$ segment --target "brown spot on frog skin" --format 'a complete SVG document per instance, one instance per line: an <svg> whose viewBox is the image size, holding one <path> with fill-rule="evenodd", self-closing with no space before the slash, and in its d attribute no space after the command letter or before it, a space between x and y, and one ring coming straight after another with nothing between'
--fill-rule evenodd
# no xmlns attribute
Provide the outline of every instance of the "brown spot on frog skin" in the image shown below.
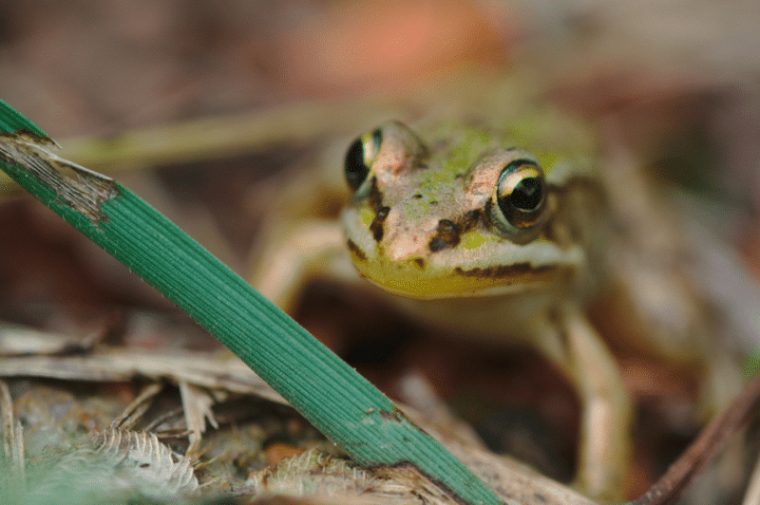
<svg viewBox="0 0 760 505"><path fill-rule="evenodd" d="M371 182L371 187L369 195L369 203L375 214L375 216L369 227L370 230L376 242L380 242L384 235L384 229L383 224L388 215L390 208L383 205L383 193L378 189L377 179L373 178Z"/></svg>
<svg viewBox="0 0 760 505"><path fill-rule="evenodd" d="M431 252L435 252L458 245L460 241L460 227L452 221L447 219L441 219L438 224L436 231L436 235L431 239L428 245Z"/></svg>
<svg viewBox="0 0 760 505"><path fill-rule="evenodd" d="M378 188L377 178L373 176L371 183L368 199L370 205L372 209L376 211L383 206L383 196L382 192Z"/></svg>
<svg viewBox="0 0 760 505"><path fill-rule="evenodd" d="M453 270L458 275L466 277L489 278L495 278L516 277L527 274L535 274L546 273L557 268L552 265L533 266L527 262L522 262L509 265L505 265L483 268L476 268L465 270L458 267Z"/></svg>
<svg viewBox="0 0 760 505"><path fill-rule="evenodd" d="M440 220L436 229L436 233L429 243L429 248L431 252L436 252L448 248L454 247L459 244L461 235L477 226L481 219L482 213L480 209L473 209L465 213L453 220L445 219Z"/></svg>
<svg viewBox="0 0 760 505"><path fill-rule="evenodd" d="M358 260L362 261L366 261L367 257L364 251L355 243L351 239L347 239L347 246L350 251Z"/></svg>
<svg viewBox="0 0 760 505"><path fill-rule="evenodd" d="M464 233L476 227L480 220L482 216L480 209L474 209L469 211L468 211L460 217L457 221L459 225L461 233Z"/></svg>
<svg viewBox="0 0 760 505"><path fill-rule="evenodd" d="M370 225L370 230L376 242L380 242L384 235L384 229L383 224L388 215L390 211L390 207L380 207L377 211L375 217Z"/></svg>

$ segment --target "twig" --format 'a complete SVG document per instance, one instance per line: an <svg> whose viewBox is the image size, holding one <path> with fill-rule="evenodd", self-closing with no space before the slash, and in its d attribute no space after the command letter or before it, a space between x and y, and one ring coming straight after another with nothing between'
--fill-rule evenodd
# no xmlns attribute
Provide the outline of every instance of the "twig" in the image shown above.
<svg viewBox="0 0 760 505"><path fill-rule="evenodd" d="M760 505L760 456L755 465L742 505Z"/></svg>
<svg viewBox="0 0 760 505"><path fill-rule="evenodd" d="M155 434L159 440L170 439L179 439L186 438L193 434L192 430L178 428L178 429L155 432Z"/></svg>
<svg viewBox="0 0 760 505"><path fill-rule="evenodd" d="M223 158L255 152L286 143L303 143L334 135L342 131L353 131L366 127L368 122L385 117L392 107L391 100L358 99L306 102L282 105L245 114L198 119L155 127L132 130L109 136L93 136L71 139L64 142L63 157L74 160L83 165L101 169L108 173L115 173L161 165L175 165ZM0 195L15 189L5 175L0 172Z"/></svg>
<svg viewBox="0 0 760 505"><path fill-rule="evenodd" d="M14 424L13 405L9 390L7 385L4 381L0 381L0 415L2 419L1 423L3 438L3 457L12 462L13 447L16 445L13 439L14 435Z"/></svg>
<svg viewBox="0 0 760 505"><path fill-rule="evenodd" d="M187 429L190 433L189 438L189 445L186 451L185 455L192 460L197 460L201 446L202 436L206 429L206 420L215 428L218 428L218 424L214 416L212 408L214 401L211 395L204 389L193 385L187 382L181 381L179 386Z"/></svg>
<svg viewBox="0 0 760 505"><path fill-rule="evenodd" d="M670 466L666 472L643 496L632 502L628 505L667 505L675 503L683 490L715 454L720 451L728 439L740 429L760 404L760 376L756 376L746 386L737 398L732 402L730 406L707 425L697 438L681 456Z"/></svg>
<svg viewBox="0 0 760 505"><path fill-rule="evenodd" d="M50 379L101 382L114 382L147 379L154 381L166 381L177 384L182 381L212 390L220 390L259 397L276 403L287 404L285 400L238 359L224 359L212 353L198 352L177 352L162 354L127 348L110 348L101 346L96 353L90 355L54 357L44 356L26 356L9 358L0 360L0 378L11 377L38 377Z"/></svg>
<svg viewBox="0 0 760 505"><path fill-rule="evenodd" d="M0 456L0 462L4 461L8 466L6 475L0 481L10 489L10 496L22 496L25 492L25 472L24 449L22 426L19 421L15 419L12 399L8 386L4 381L0 381L0 412L3 437L3 452Z"/></svg>
<svg viewBox="0 0 760 505"><path fill-rule="evenodd" d="M112 421L111 428L115 429L119 428L126 429L132 429L133 427L150 407L152 399L162 391L163 385L159 383L155 383L147 386L141 392L124 410L119 416Z"/></svg>
<svg viewBox="0 0 760 505"><path fill-rule="evenodd" d="M144 427L143 431L149 432L154 430L161 426L165 422L171 419L179 417L183 415L183 407L177 407L164 413L157 417Z"/></svg>

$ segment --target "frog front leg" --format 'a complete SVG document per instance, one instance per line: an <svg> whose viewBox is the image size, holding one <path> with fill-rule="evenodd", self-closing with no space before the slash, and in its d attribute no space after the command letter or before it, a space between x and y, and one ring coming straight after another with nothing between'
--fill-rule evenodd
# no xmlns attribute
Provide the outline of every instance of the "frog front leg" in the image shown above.
<svg viewBox="0 0 760 505"><path fill-rule="evenodd" d="M321 277L339 280L358 280L345 249L345 243L341 229L337 222L332 220L309 219L294 223L283 224L270 233L266 233L262 248L254 252L250 278L253 286L269 299L284 310L292 313L304 288L314 278Z"/></svg>
<svg viewBox="0 0 760 505"><path fill-rule="evenodd" d="M578 463L576 483L579 489L593 498L607 502L621 499L623 492L623 485L629 465L630 453L630 431L632 408L617 365L611 353L597 332L593 329L580 309L573 304L567 304L557 309L553 317L542 326L535 342L541 352L555 363L571 379L579 398L582 407Z"/></svg>

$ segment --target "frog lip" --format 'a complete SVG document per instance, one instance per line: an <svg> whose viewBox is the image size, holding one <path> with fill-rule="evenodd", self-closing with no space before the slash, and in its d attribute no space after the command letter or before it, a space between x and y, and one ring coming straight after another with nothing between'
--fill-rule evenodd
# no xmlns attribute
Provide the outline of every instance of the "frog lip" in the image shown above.
<svg viewBox="0 0 760 505"><path fill-rule="evenodd" d="M572 271L564 265L535 266L523 263L505 266L465 268L459 267L442 272L419 266L413 263L404 265L393 262L354 262L355 266L361 275L374 284L388 292L404 297L418 299L436 299L497 296L510 294L525 293L559 285L557 282Z"/></svg>

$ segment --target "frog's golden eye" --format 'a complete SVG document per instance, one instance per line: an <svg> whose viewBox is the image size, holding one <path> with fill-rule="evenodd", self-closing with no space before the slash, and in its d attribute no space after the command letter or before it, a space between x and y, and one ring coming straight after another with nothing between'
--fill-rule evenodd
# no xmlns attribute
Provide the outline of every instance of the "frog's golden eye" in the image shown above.
<svg viewBox="0 0 760 505"><path fill-rule="evenodd" d="M491 213L497 225L509 234L521 234L536 229L538 225L544 222L547 196L547 191L542 169L534 161L527 159L518 159L507 164L502 170L499 176L494 195L494 200Z"/></svg>
<svg viewBox="0 0 760 505"><path fill-rule="evenodd" d="M363 184L366 181L372 165L377 157L382 140L382 133L380 129L376 129L357 138L349 147L346 154L344 164L344 173L346 181L351 190L356 192Z"/></svg>

